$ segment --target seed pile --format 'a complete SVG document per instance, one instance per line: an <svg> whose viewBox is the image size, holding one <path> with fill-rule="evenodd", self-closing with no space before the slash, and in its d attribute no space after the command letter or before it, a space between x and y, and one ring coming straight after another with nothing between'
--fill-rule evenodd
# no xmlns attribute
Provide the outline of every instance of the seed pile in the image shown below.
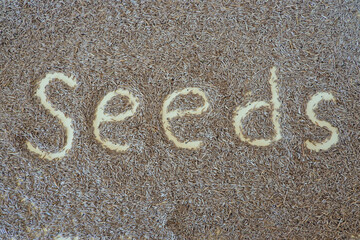
<svg viewBox="0 0 360 240"><path fill-rule="evenodd" d="M359 238L360 224L360 1L192 1L133 1L6 1L1 4L0 19L0 239L52 239L60 235L64 237L130 239L344 239ZM250 102L270 100L270 68L278 67L278 78L282 139L267 147L255 147L241 141L235 133L232 121L234 110ZM209 110L201 115L171 120L173 133L181 140L202 140L204 144L197 151L177 148L166 138L161 121L161 107L167 95L187 87L197 87L206 92L210 105ZM103 123L100 127L101 135L114 142L131 144L128 151L120 153L103 148L94 138L92 126L97 106L105 94L120 88L128 89L141 103L134 117L122 122ZM24 142L29 141L45 151L56 152L65 145L66 135L61 123L44 108L35 94L39 82L48 72L59 72L76 77L78 85L74 90L60 82L52 82L45 91L52 105L73 119L74 135L73 146L67 155L59 160L48 161L28 151ZM316 126L305 116L306 103L316 92L330 92L337 102L322 101L316 111L318 117L339 129L339 143L327 151L312 152L303 145L306 140L321 141L330 135L327 130ZM268 109L260 109L245 118L244 125L249 138L271 137L273 130ZM202 105L202 99L189 95L178 98L170 108L189 109ZM108 111L115 114L127 110L126 98L109 101Z"/></svg>

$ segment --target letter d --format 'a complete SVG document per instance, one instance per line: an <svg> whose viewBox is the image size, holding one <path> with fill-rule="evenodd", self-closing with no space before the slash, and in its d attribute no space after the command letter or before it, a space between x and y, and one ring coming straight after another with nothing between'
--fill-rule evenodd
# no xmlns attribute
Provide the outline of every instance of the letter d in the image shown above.
<svg viewBox="0 0 360 240"><path fill-rule="evenodd" d="M270 104L264 101L260 101L249 103L244 107L238 106L234 112L233 125L234 125L236 134L240 137L241 140L247 142L252 145L259 146L267 146L274 142L279 140L282 138L279 120L280 115L278 111L281 104L279 100L279 96L277 87L277 83L278 77L277 79L276 72L277 68L273 67L270 71L271 73L271 77L269 81L271 88L272 97L270 103ZM261 108L262 107L267 107L272 109L272 121L274 126L275 134L271 139L258 139L252 140L244 136L242 122L249 113L254 110Z"/></svg>

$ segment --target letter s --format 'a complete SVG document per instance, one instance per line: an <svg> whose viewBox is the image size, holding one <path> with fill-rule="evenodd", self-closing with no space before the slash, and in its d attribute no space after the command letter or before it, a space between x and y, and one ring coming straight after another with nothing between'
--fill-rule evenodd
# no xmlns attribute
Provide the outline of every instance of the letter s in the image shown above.
<svg viewBox="0 0 360 240"><path fill-rule="evenodd" d="M338 137L339 133L338 129L334 127L329 123L325 121L318 120L315 115L314 109L316 109L318 104L321 100L330 100L335 101L335 99L332 94L324 92L319 92L312 96L307 105L306 112L307 115L313 123L321 127L324 127L331 131L332 135L324 141L320 143L314 142L312 142L308 140L306 140L305 144L308 149L313 150L317 152L321 150L326 150L338 142Z"/></svg>
<svg viewBox="0 0 360 240"><path fill-rule="evenodd" d="M68 85L73 88L76 86L76 81L74 77L68 77L61 73L50 73L45 76L45 78L40 81L39 87L36 92L36 96L39 97L43 106L50 111L50 114L58 118L66 130L66 144L59 152L53 153L46 152L41 150L37 147L34 147L28 140L26 143L28 149L33 152L49 160L52 160L56 158L60 158L64 157L67 152L71 149L73 139L74 131L71 125L72 123L72 119L65 116L63 112L57 110L52 107L50 102L47 101L45 93L45 87L54 79L58 79L62 81Z"/></svg>

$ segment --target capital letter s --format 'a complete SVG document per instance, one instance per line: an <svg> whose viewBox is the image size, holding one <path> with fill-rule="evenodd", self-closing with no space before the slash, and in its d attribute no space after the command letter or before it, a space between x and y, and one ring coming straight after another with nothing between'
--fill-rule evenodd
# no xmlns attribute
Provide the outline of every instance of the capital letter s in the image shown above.
<svg viewBox="0 0 360 240"><path fill-rule="evenodd" d="M66 144L59 152L53 153L46 152L41 150L37 147L34 147L28 140L26 143L28 149L33 152L49 160L52 160L56 158L60 158L64 157L67 152L71 149L73 139L74 131L71 125L72 123L72 119L65 116L63 112L60 111L53 108L50 102L47 101L45 93L45 89L49 82L54 79L58 79L62 81L68 85L73 88L76 86L76 81L74 77L68 77L61 73L50 73L45 76L45 78L40 81L39 87L36 92L36 96L39 97L43 106L50 111L50 114L58 118L66 130Z"/></svg>

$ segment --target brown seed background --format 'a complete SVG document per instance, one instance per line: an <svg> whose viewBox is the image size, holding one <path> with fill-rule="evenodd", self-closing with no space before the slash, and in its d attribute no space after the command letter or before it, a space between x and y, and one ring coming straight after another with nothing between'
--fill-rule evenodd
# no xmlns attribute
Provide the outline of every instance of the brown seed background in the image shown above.
<svg viewBox="0 0 360 240"><path fill-rule="evenodd" d="M4 1L0 6L0 239L51 239L58 235L77 236L81 239L99 238L112 239L128 238L141 239L347 239L360 237L360 3L356 1L141 1ZM267 147L255 147L243 142L235 134L231 118L236 107L254 101L269 101L271 97L269 79L272 66L278 69L282 139ZM197 151L177 149L166 137L161 122L161 108L166 95L186 87L199 87L207 94L211 107L205 114L171 120L173 132L181 141L203 139L204 145ZM120 88L129 89L140 101L139 109L133 117L123 122L103 123L100 128L103 136L117 143L128 143L132 146L127 152L117 153L103 148L94 138L92 126L97 105L105 94ZM57 152L65 143L65 131L58 119L49 114L35 94L39 82L48 72L59 72L76 77L78 85L74 90L57 80L47 86L47 96L52 105L73 119L74 135L73 147L64 159L50 161L40 158L26 149L26 140L46 151ZM337 102L322 101L316 113L319 119L327 121L339 129L340 139L336 146L319 153L308 151L304 145L305 140L322 141L331 133L313 124L305 115L306 105L312 95L323 91L332 93ZM254 138L271 137L274 129L270 120L271 109L261 109L249 115L244 124L248 136ZM177 98L171 107L188 109L203 105L201 97L188 95ZM126 98L118 97L109 102L106 112L117 114L129 108Z"/></svg>

